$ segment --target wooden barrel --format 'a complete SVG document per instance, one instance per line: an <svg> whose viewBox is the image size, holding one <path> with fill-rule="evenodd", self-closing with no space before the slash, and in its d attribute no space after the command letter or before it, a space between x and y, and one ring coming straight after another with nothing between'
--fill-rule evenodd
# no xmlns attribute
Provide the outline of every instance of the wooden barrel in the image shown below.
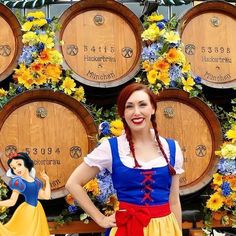
<svg viewBox="0 0 236 236"><path fill-rule="evenodd" d="M211 181L213 173L215 173L217 169L216 165L218 161L215 155L215 151L219 148L222 143L222 133L220 124L214 112L203 102L197 98L189 98L189 94L183 90L169 89L160 93L157 97L157 121L160 134L162 136L176 139L179 143L184 156L184 168L185 172L181 175L180 182L181 185L180 190L180 194L184 196L195 193L202 189L204 187Z"/></svg>
<svg viewBox="0 0 236 236"><path fill-rule="evenodd" d="M7 154L13 150L28 152L31 157L34 161L37 175L40 179L40 171L45 170L50 178L50 183L52 190L52 198L57 198L65 196L67 192L64 187L68 178L73 171L82 161L84 156L93 149L96 143L96 138L97 130L92 117L85 107L79 102L71 97L60 92L54 92L51 90L44 90L33 90L22 93L11 100L6 104L0 112L0 148L1 152L0 159L0 175L6 183L8 179L5 175L8 169L7 162Z"/></svg>
<svg viewBox="0 0 236 236"><path fill-rule="evenodd" d="M210 87L217 88L232 88L236 86L236 66L235 68L236 58L235 30L236 24L236 7L232 4L221 1L207 1L195 6L185 13L180 19L179 28L181 34L181 38L184 45L185 54L187 58L191 63L193 72L202 78L202 83Z"/></svg>
<svg viewBox="0 0 236 236"><path fill-rule="evenodd" d="M67 9L62 15L59 22L62 27L57 37L65 43L59 49L63 55L64 61L64 67L72 70L75 74L75 79L88 86L104 88L107 87L114 87L123 84L133 78L140 68L140 58L142 47L141 39L142 25L136 15L125 6L113 0L82 0Z"/></svg>
<svg viewBox="0 0 236 236"><path fill-rule="evenodd" d="M17 64L17 61L21 53L22 49L22 39L21 26L13 12L7 7L4 5L0 3L0 58L0 82L8 77L13 71Z"/></svg>

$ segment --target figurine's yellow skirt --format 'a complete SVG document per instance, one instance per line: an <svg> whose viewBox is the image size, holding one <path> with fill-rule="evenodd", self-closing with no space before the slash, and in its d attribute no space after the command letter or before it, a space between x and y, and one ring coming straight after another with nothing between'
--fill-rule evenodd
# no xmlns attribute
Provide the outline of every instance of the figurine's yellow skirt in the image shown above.
<svg viewBox="0 0 236 236"><path fill-rule="evenodd" d="M148 225L148 226L143 229L144 235L145 236L182 236L182 233L180 229L176 219L173 213L170 214L170 215L158 218L151 219L151 220ZM110 236L115 236L117 229L118 228L112 228L109 234L106 234Z"/></svg>
<svg viewBox="0 0 236 236"><path fill-rule="evenodd" d="M47 220L42 206L40 202L39 201L36 207L32 206L25 202L24 202L17 208L9 222L4 225L0 223L0 236L50 236Z"/></svg>

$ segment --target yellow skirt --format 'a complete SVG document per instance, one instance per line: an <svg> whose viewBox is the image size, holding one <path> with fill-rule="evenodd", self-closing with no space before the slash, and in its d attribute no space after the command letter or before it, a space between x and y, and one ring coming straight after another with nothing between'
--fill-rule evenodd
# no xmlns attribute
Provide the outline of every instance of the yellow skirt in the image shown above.
<svg viewBox="0 0 236 236"><path fill-rule="evenodd" d="M182 233L180 229L176 219L173 213L172 213L169 215L164 217L156 218L151 219L147 227L144 228L144 236L182 236ZM115 234L117 230L117 228L112 228L109 234L107 235L111 236L115 236Z"/></svg>
<svg viewBox="0 0 236 236"><path fill-rule="evenodd" d="M42 206L40 202L39 201L36 207L32 206L25 202L24 202L17 208L9 222L4 225L0 223L0 236L50 236L48 225L45 213Z"/></svg>

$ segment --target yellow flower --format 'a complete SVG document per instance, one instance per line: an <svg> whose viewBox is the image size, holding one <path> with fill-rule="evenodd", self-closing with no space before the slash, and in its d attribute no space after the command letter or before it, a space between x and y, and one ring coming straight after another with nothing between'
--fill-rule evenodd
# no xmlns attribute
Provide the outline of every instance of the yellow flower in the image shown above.
<svg viewBox="0 0 236 236"><path fill-rule="evenodd" d="M151 84L155 84L157 79L158 73L156 70L153 69L151 70L147 73L147 78L149 83Z"/></svg>
<svg viewBox="0 0 236 236"><path fill-rule="evenodd" d="M0 97L3 97L7 95L7 91L5 91L2 87L0 90Z"/></svg>
<svg viewBox="0 0 236 236"><path fill-rule="evenodd" d="M217 192L210 196L210 198L207 202L206 206L213 211L217 211L218 210L223 206L224 198L222 195Z"/></svg>
<svg viewBox="0 0 236 236"><path fill-rule="evenodd" d="M27 18L32 17L37 18L35 19L40 19L45 18L45 16L44 12L40 11L35 11L37 12L31 12L27 14Z"/></svg>
<svg viewBox="0 0 236 236"><path fill-rule="evenodd" d="M95 196L98 196L100 194L99 185L97 179L95 179L97 178L93 179L87 183L84 187L86 190L86 191L91 192L93 192L91 193Z"/></svg>
<svg viewBox="0 0 236 236"><path fill-rule="evenodd" d="M164 83L164 85L169 85L170 83L170 78L168 74L169 73L164 72L162 74L161 72L158 76L158 79Z"/></svg>
<svg viewBox="0 0 236 236"><path fill-rule="evenodd" d="M34 84L38 85L42 85L42 84L46 83L47 79L47 76L45 74L41 73L37 73L37 74L34 80Z"/></svg>
<svg viewBox="0 0 236 236"><path fill-rule="evenodd" d="M30 89L34 82L34 80L32 76L32 74L31 74L29 69L27 69L21 74L22 75L18 77L18 82L19 84L23 84L27 89Z"/></svg>
<svg viewBox="0 0 236 236"><path fill-rule="evenodd" d="M214 174L213 175L213 184L220 186L221 186L223 182L222 175L221 175L217 173L216 173Z"/></svg>
<svg viewBox="0 0 236 236"><path fill-rule="evenodd" d="M151 24L147 30L146 30L141 34L141 38L144 40L149 40L154 41L158 39L160 35L160 31L159 28L155 25L157 24L152 24L152 26Z"/></svg>
<svg viewBox="0 0 236 236"><path fill-rule="evenodd" d="M186 81L183 77L181 80L184 86L183 87L184 90L188 92L189 92L193 89L192 86L196 84L195 83L192 77L188 77Z"/></svg>
<svg viewBox="0 0 236 236"><path fill-rule="evenodd" d="M168 71L168 70L170 66L170 64L166 61L162 59L158 59L153 65L153 68L156 70L163 72Z"/></svg>
<svg viewBox="0 0 236 236"><path fill-rule="evenodd" d="M30 31L33 25L33 23L29 21L25 22L22 26L22 31Z"/></svg>
<svg viewBox="0 0 236 236"><path fill-rule="evenodd" d="M183 66L182 71L183 73L187 73L190 72L191 68L191 67L190 63L185 63Z"/></svg>
<svg viewBox="0 0 236 236"><path fill-rule="evenodd" d="M164 19L164 16L162 15L160 15L155 12L153 13L149 16L147 20L150 22L156 22L160 21Z"/></svg>
<svg viewBox="0 0 236 236"><path fill-rule="evenodd" d="M38 37L39 42L40 42L44 44L46 48L50 49L54 47L54 45L53 38L47 36L49 35L46 34L40 34Z"/></svg>
<svg viewBox="0 0 236 236"><path fill-rule="evenodd" d="M75 90L74 97L76 99L79 101L83 100L84 98L84 93L85 95L84 88L81 86Z"/></svg>
<svg viewBox="0 0 236 236"><path fill-rule="evenodd" d="M58 65L48 64L46 67L45 71L45 75L48 77L49 83L50 81L53 82L57 82L62 78L60 77L62 70L61 72L61 67Z"/></svg>
<svg viewBox="0 0 236 236"><path fill-rule="evenodd" d="M71 95L72 91L75 91L75 88L76 84L73 79L69 78L71 77L66 77L61 86L61 87L64 91L66 94Z"/></svg>
<svg viewBox="0 0 236 236"><path fill-rule="evenodd" d="M35 32L30 31L26 33L25 33L22 38L22 42L25 44L27 44L31 46L37 43L38 43L38 37Z"/></svg>
<svg viewBox="0 0 236 236"><path fill-rule="evenodd" d="M230 144L231 143L227 143L223 145L221 149L221 156L225 158L234 159L235 159L236 155L236 145Z"/></svg>
<svg viewBox="0 0 236 236"><path fill-rule="evenodd" d="M152 68L152 67L149 61L145 61L143 62L142 63L142 70L143 68L146 72L151 70Z"/></svg>
<svg viewBox="0 0 236 236"><path fill-rule="evenodd" d="M178 43L176 42L180 41L180 37L178 33L179 32L171 31L170 32L166 32L164 35L165 38L167 42L172 43Z"/></svg>
<svg viewBox="0 0 236 236"><path fill-rule="evenodd" d="M42 27L43 26L46 24L47 24L47 20L45 19L37 19L32 22L34 26Z"/></svg>
<svg viewBox="0 0 236 236"><path fill-rule="evenodd" d="M59 64L60 66L63 62L63 58L62 55L59 51L55 50L50 50L49 55L50 53L50 63L55 64Z"/></svg>
<svg viewBox="0 0 236 236"><path fill-rule="evenodd" d="M116 119L116 120L111 121L110 126L110 130L112 134L116 136L120 136L121 135L124 128L123 123L120 119Z"/></svg>
<svg viewBox="0 0 236 236"><path fill-rule="evenodd" d="M226 132L226 136L228 139L232 139L233 142L236 141L236 124L234 124L230 130Z"/></svg>

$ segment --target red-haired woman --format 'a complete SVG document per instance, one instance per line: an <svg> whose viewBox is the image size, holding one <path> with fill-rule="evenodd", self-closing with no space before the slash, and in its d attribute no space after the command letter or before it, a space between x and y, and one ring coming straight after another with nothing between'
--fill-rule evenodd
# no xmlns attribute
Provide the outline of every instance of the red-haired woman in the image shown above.
<svg viewBox="0 0 236 236"><path fill-rule="evenodd" d="M66 185L67 188L77 200L83 209L101 226L108 229L105 235L114 236L181 236L181 208L179 196L179 176L183 171L182 167L183 159L182 153L177 142L173 140L160 137L158 133L155 114L157 107L154 94L144 85L138 83L134 83L125 87L120 93L118 99L118 112L124 124L125 132L117 138L112 138L105 141L87 156L84 161L71 175ZM96 208L83 189L83 186L90 180L95 177L98 172L104 169L108 169L112 174L113 185L117 192L117 196L119 201L119 210L114 214L110 216L105 216Z"/></svg>

